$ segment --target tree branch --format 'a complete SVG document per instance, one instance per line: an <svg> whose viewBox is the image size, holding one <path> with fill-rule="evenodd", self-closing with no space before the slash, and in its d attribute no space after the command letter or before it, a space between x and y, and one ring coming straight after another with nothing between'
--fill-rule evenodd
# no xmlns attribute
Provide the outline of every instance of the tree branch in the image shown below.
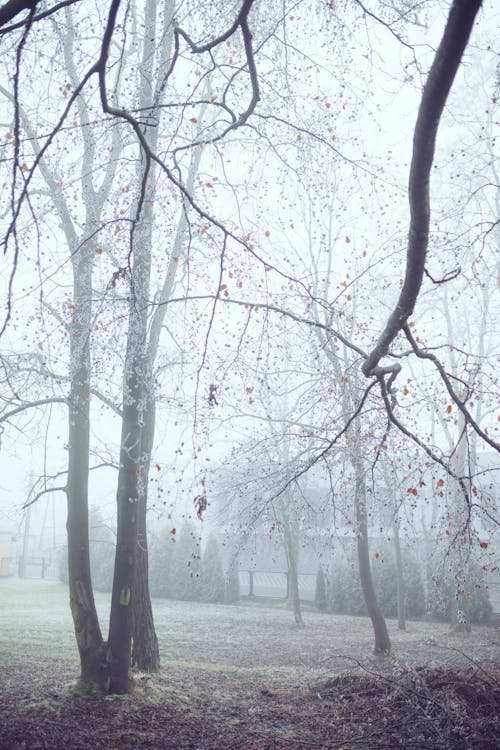
<svg viewBox="0 0 500 750"><path fill-rule="evenodd" d="M4 5L0 7L0 26L2 26L9 22L24 10L34 11L39 3L39 0L10 0Z"/></svg>
<svg viewBox="0 0 500 750"><path fill-rule="evenodd" d="M17 414L32 408L36 408L36 407L54 403L62 403L67 405L68 401L67 397L51 397L51 398L36 400L38 401L32 401L19 406L0 416L0 423L4 422Z"/></svg>
<svg viewBox="0 0 500 750"><path fill-rule="evenodd" d="M368 377L383 374L378 362L388 353L389 347L412 314L421 288L428 245L430 216L430 204L429 185L437 132L443 110L472 29L475 17L483 0L454 0L443 35L432 65L424 88L414 131L413 152L409 178L410 223L408 240L407 261L403 286L398 301L375 346L362 366L363 373Z"/></svg>
<svg viewBox="0 0 500 750"><path fill-rule="evenodd" d="M46 488L37 493L31 500L25 502L22 507L24 511L29 507L35 504L43 495L59 491L63 492L67 492L67 486L65 485L63 486L58 486Z"/></svg>
<svg viewBox="0 0 500 750"><path fill-rule="evenodd" d="M39 0L29 2L28 0L10 0L5 5L0 8L0 27L12 20L17 15L24 10L36 10L37 5L40 5ZM32 21L34 23L54 14L61 9L67 6L82 2L84 0L64 0L48 10L39 13L33 16ZM27 21L24 20L0 29L0 35L5 35L25 25ZM14 9L18 6L18 10Z"/></svg>
<svg viewBox="0 0 500 750"><path fill-rule="evenodd" d="M453 388L448 375L439 359L433 354L427 351L420 349L412 335L409 328L406 324L403 329L415 355L420 358L430 360L437 369L451 398L462 414L466 423L468 423L479 436L493 448L497 451L500 451L500 447L479 425L466 407L464 402L457 394ZM458 379L460 383L466 385L463 380Z"/></svg>

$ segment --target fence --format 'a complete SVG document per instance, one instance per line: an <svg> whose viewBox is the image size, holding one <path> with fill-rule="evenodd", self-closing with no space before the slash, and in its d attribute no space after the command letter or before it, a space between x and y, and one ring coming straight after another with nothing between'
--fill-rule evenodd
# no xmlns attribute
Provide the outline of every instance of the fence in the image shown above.
<svg viewBox="0 0 500 750"><path fill-rule="evenodd" d="M288 597L289 585L289 576L287 572L271 572L252 570L245 571L241 569L239 573L240 592L240 596L285 599ZM306 601L313 601L315 596L315 588L316 576L313 574L299 574L298 577L300 599Z"/></svg>

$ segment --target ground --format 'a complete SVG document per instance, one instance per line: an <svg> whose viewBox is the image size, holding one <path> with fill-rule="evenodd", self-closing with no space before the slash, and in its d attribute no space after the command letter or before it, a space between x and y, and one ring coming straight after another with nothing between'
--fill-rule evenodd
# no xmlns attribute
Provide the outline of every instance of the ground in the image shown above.
<svg viewBox="0 0 500 750"><path fill-rule="evenodd" d="M0 580L0 750L140 750L144 749L235 750L326 750L386 748L497 750L500 733L500 636L497 628L476 627L471 634L453 636L445 624L410 622L406 632L397 631L396 622L388 621L394 655L379 660L372 655L372 633L368 619L335 616L305 611L306 628L294 628L292 614L281 604L221 606L155 600L154 607L162 660L162 674L152 677L137 675L134 696L99 699L74 696L74 685L78 667L65 586L56 582ZM97 604L104 618L109 600L98 594Z"/></svg>

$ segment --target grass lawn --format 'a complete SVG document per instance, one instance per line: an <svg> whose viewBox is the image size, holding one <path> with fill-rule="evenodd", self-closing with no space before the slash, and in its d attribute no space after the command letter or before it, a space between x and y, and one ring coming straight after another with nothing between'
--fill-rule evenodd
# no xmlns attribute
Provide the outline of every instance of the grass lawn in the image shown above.
<svg viewBox="0 0 500 750"><path fill-rule="evenodd" d="M249 671L263 678L267 676L274 681L294 674L297 680L321 679L351 667L353 658L362 662L383 663L372 656L373 637L369 618L337 616L310 611L304 613L306 627L300 630L294 626L291 612L280 601L274 605L246 604L229 606L159 600L153 601L156 628L160 644L163 669L177 667L234 672ZM33 579L0 578L0 656L4 662L13 658L55 660L77 665L78 660L69 605L67 586L58 582ZM499 629L477 626L470 634L452 634L446 624L429 622L409 622L405 632L398 631L396 621L388 620L388 626L393 645L393 655L388 662L415 665L466 664L468 660L495 660L500 657ZM108 625L110 595L96 592L95 596L104 636Z"/></svg>

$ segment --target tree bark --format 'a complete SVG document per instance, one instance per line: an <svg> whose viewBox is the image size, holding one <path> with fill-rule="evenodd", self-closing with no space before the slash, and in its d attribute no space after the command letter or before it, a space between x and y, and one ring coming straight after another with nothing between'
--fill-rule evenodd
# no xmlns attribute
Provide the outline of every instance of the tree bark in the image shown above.
<svg viewBox="0 0 500 750"><path fill-rule="evenodd" d="M396 567L397 583L397 607L398 629L406 631L405 598L406 590L404 576L402 558L401 547L399 533L399 522L396 518L393 526L394 540L394 550Z"/></svg>
<svg viewBox="0 0 500 750"><path fill-rule="evenodd" d="M166 303L173 291L177 271L185 254L184 245L187 227L187 205L183 205L175 236L157 307L151 320L150 333L147 348L147 375L145 385L145 405L141 440L142 470L143 480L140 485L140 499L139 503L137 572L135 578L137 597L133 602L133 666L147 672L157 672L160 665L160 659L149 592L147 549L147 533L146 526L150 464L153 451L156 419L156 406L154 390L154 366L158 351L161 333L168 307ZM186 186L188 191L192 192L201 157L201 149L196 149L192 156L188 172ZM146 238L151 248L152 237Z"/></svg>
<svg viewBox="0 0 500 750"><path fill-rule="evenodd" d="M108 642L106 658L109 665L109 676L105 687L107 691L118 693L130 692L131 684L132 600L135 575L138 513L139 508L140 442L140 408L143 390L140 373L142 361L140 341L145 335L139 320L142 299L136 298L132 293L129 311L130 321L126 351L120 461L117 495L117 538Z"/></svg>
<svg viewBox="0 0 500 750"><path fill-rule="evenodd" d="M68 571L69 597L81 667L80 680L86 687L102 689L106 679L103 641L94 600L90 564L88 514L89 433L90 421L90 341L93 319L92 294L93 253L87 242L99 224L102 209L109 192L115 170L115 165L109 166L98 192L94 188L96 143L91 128L82 128L83 151L81 177L81 185L85 211L85 223L81 236L77 235L71 212L60 184L44 159L40 159L40 170L51 194L66 240L71 259L73 279L72 318L68 326L70 356L69 375L70 390L68 400L68 469L66 487L67 507ZM60 37L69 76L74 85L77 79L73 58L73 32L71 11L67 9L67 32ZM21 110L23 125L29 135L35 156L40 157L41 147L27 117ZM81 96L76 100L81 122L89 121L85 99Z"/></svg>
<svg viewBox="0 0 500 750"><path fill-rule="evenodd" d="M288 562L288 600L292 608L294 616L294 620L297 627L304 627L304 623L302 615L299 591L298 578L298 545L287 514L283 510L282 515L283 522L285 546Z"/></svg>
<svg viewBox="0 0 500 750"><path fill-rule="evenodd" d="M158 641L155 629L149 587L149 573L147 527L147 509L150 461L153 446L155 426L155 402L151 372L147 379L146 385L148 392L145 396L147 404L144 414L144 423L142 431L141 452L143 459L141 474L137 522L137 553L132 610L132 666L141 671L151 673L158 672L160 668L160 659Z"/></svg>
<svg viewBox="0 0 500 750"><path fill-rule="evenodd" d="M461 488L456 480L452 480L452 488L449 496L450 506L448 511L449 515L450 534L454 541L453 547L450 551L454 583L451 587L451 629L456 632L471 632L470 607L466 594L468 575L468 557L470 552L466 545L461 544L461 537L465 536L470 520L469 514L470 510ZM466 425L463 415L459 412L457 428L460 436L452 458L453 468L457 476L467 477L469 472L467 465L471 458L467 454L467 442ZM466 478L468 489L470 494L470 480Z"/></svg>
<svg viewBox="0 0 500 750"><path fill-rule="evenodd" d="M70 329L70 376L67 504L68 566L70 605L73 618L76 639L80 657L82 683L103 688L105 680L105 663L103 659L104 646L93 595L90 564L88 518L89 429L90 391L90 333L92 321L92 260L89 256L89 251L83 247L73 257L74 314Z"/></svg>
<svg viewBox="0 0 500 750"><path fill-rule="evenodd" d="M38 4L39 4L39 0L8 0L5 4L0 7L0 27L5 25L8 23L13 21L18 14L25 10L35 11Z"/></svg>
<svg viewBox="0 0 500 750"><path fill-rule="evenodd" d="M356 460L355 467L356 476L355 481L355 504L357 527L357 549L361 584L366 605L373 627L375 640L374 653L382 655L389 654L391 650L391 644L385 620L377 601L370 564L369 549L365 482L359 462Z"/></svg>
<svg viewBox="0 0 500 750"><path fill-rule="evenodd" d="M136 653L150 653L154 663L160 663L149 595L146 532L147 479L155 424L145 426L153 393L150 361L148 357L147 331L150 296L151 256L153 230L153 209L155 182L155 166L145 153L141 153L137 169L137 188L139 196L130 236L130 248L133 264L130 280L129 321L124 371L122 433L117 498L118 528L107 657L111 666L108 690L119 693L128 692L131 686L132 639L134 622L136 626ZM159 48L160 61L156 60L157 46L157 5L155 0L147 0L144 17L144 40L140 64L141 86L139 93L139 111L150 111L150 120L144 127L144 138L152 152L156 151L158 140L158 122L153 116L160 101L160 90L155 91L153 76L155 61L160 63L160 70L166 62L170 35L165 34ZM147 614L141 611L139 604L147 601ZM134 586L138 599L134 617ZM156 654L151 654L151 650L156 643ZM141 552L137 548L140 533ZM141 564L137 570L137 559Z"/></svg>

